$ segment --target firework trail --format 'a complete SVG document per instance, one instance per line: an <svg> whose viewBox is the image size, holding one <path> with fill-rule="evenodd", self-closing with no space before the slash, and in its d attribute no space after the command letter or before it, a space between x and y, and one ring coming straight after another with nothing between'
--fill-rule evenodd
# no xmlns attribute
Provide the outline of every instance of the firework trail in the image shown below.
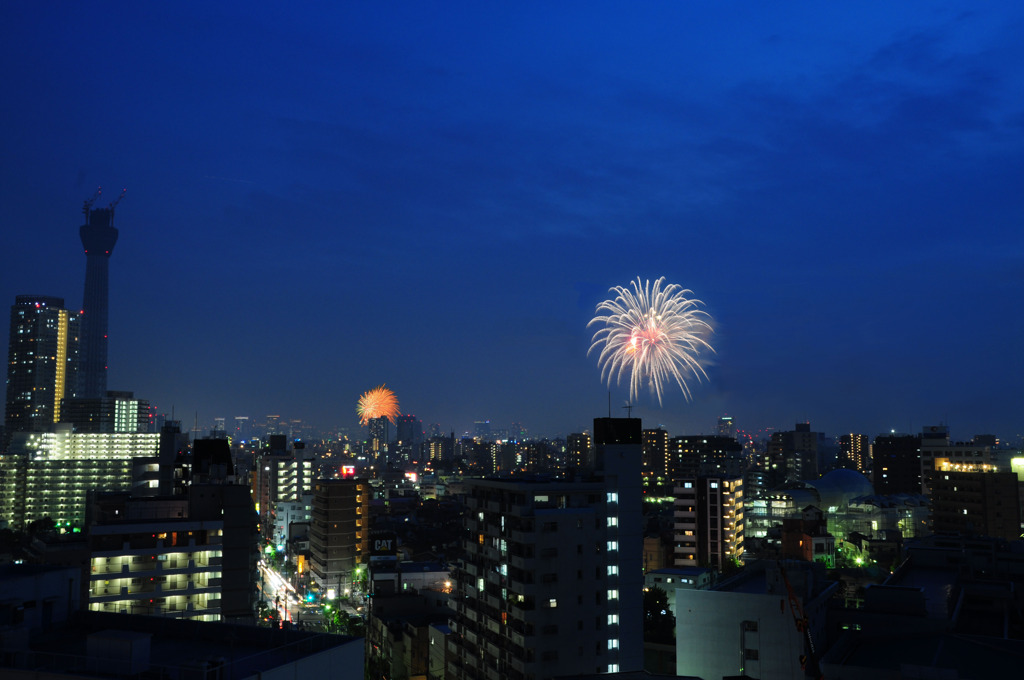
<svg viewBox="0 0 1024 680"><path fill-rule="evenodd" d="M630 400L634 402L645 383L661 405L664 390L674 378L688 402L692 396L686 380L692 376L699 381L707 376L698 357L703 350L714 351L706 339L712 332L709 315L699 309L703 302L686 297L693 292L675 284L664 285L664 277L643 284L639 277L630 283L633 289L617 286L610 289L616 296L597 305L597 314L587 326L599 325L587 354L599 349L598 359L602 381L607 380L610 388L613 377L620 385L624 376L629 378Z"/></svg>
<svg viewBox="0 0 1024 680"><path fill-rule="evenodd" d="M356 411L360 418L360 425L365 426L371 419L386 417L394 426L396 416L400 415L398 400L392 391L381 385L363 394L359 399L357 403Z"/></svg>

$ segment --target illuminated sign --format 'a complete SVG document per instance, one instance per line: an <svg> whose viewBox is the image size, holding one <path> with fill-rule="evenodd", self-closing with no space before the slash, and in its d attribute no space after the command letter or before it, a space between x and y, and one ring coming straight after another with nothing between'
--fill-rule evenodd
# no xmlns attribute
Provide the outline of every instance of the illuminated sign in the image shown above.
<svg viewBox="0 0 1024 680"><path fill-rule="evenodd" d="M342 465L339 470L339 476L342 478L351 478L355 476L355 465Z"/></svg>
<svg viewBox="0 0 1024 680"><path fill-rule="evenodd" d="M376 532L371 535L370 544L371 555L375 556L394 555L397 550L397 542L396 535L392 532Z"/></svg>

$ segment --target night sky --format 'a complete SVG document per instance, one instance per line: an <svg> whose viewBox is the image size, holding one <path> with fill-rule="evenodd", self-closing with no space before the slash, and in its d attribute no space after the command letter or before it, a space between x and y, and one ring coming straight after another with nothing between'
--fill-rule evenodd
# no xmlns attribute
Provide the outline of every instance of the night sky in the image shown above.
<svg viewBox="0 0 1024 680"><path fill-rule="evenodd" d="M658 3L326 3L312 10L270 3L6 3L0 31L4 94L0 99L0 196L4 210L0 299L5 307L22 293L59 295L78 308L86 264L77 235L82 201L103 185L102 206L128 187L115 219L121 235L111 261L110 389L128 389L187 422L274 413L327 427L355 425L358 394L383 382L396 392L404 412L461 432L481 418L551 436L586 428L609 407L586 325L611 286L662 276L693 291L713 318L715 355L690 404L674 389L662 405L645 396L632 413L675 434L709 433L724 412L745 429L790 428L799 420L827 433L909 431L944 421L958 440L984 431L1014 442L1024 431L1024 320L1024 7L1019 3L708 3L675 1ZM625 384L610 394L616 416L628 397Z"/></svg>

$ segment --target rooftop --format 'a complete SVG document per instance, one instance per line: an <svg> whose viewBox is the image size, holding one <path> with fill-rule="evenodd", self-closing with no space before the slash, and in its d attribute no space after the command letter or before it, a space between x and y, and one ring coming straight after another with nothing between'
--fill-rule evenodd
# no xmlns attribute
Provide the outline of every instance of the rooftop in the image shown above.
<svg viewBox="0 0 1024 680"><path fill-rule="evenodd" d="M346 657L358 655L361 665L352 678L362 678L362 645L359 639L350 637L155 617L94 612L77 612L69 626L41 634L34 639L28 653L17 655L16 668L48 669L54 672L74 673L81 677L118 677L150 672L166 677L178 677L215 662L225 664L223 677L244 678L259 674L329 650L354 645L344 653Z"/></svg>

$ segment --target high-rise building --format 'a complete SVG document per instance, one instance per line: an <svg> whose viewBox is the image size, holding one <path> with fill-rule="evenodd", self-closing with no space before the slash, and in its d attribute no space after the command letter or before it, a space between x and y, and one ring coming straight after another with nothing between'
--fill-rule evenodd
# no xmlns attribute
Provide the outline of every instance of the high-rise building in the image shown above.
<svg viewBox="0 0 1024 680"><path fill-rule="evenodd" d="M585 482L466 480L465 559L453 572L453 602L456 609L448 642L446 678L542 679L556 676L642 670L642 571L641 428L640 419L595 419L595 480Z"/></svg>
<svg viewBox="0 0 1024 680"><path fill-rule="evenodd" d="M92 208L92 201L87 201L83 207L86 223L80 227L80 237L86 256L86 271L82 315L82 348L80 370L80 397L103 398L107 391L108 310L109 284L109 260L118 238L118 231L113 225L114 209L120 197L106 208Z"/></svg>
<svg viewBox="0 0 1024 680"><path fill-rule="evenodd" d="M744 508L741 478L711 477L697 477L678 480L675 490L675 552L674 561L676 567L709 565L720 570L731 560L739 560L743 555L744 532Z"/></svg>
<svg viewBox="0 0 1024 680"><path fill-rule="evenodd" d="M373 460L386 465L387 461L388 437L388 417L383 417L371 418L368 423L369 435L369 447Z"/></svg>
<svg viewBox="0 0 1024 680"><path fill-rule="evenodd" d="M488 419L483 421L474 421L474 438L475 438L481 441L488 441L492 440L491 423Z"/></svg>
<svg viewBox="0 0 1024 680"><path fill-rule="evenodd" d="M277 519L279 505L285 504L284 511L292 521L303 521L294 517L288 504L299 504L304 508L312 504L312 488L315 471L313 467L314 453L306 449L303 442L296 442L288 449L286 437L282 435L271 435L268 449L263 452L256 465L255 486L252 493L258 504L261 530L265 539L281 544L287 539L287 525Z"/></svg>
<svg viewBox="0 0 1024 680"><path fill-rule="evenodd" d="M354 568L368 559L370 524L369 512L370 484L364 479L322 479L315 482L313 489L312 514L309 531L310 547L310 572L324 595L332 588L340 588L343 583L350 583Z"/></svg>
<svg viewBox="0 0 1024 680"><path fill-rule="evenodd" d="M645 477L657 479L666 477L668 472L668 445L669 439L667 431L661 428L655 429L645 429L642 433L642 459L643 473Z"/></svg>
<svg viewBox="0 0 1024 680"><path fill-rule="evenodd" d="M917 436L894 434L880 435L875 438L872 448L872 479L875 492L880 495L905 494L920 494L922 490L921 438Z"/></svg>
<svg viewBox="0 0 1024 680"><path fill-rule="evenodd" d="M718 423L717 432L719 436L732 438L736 438L736 428L734 420L731 416L725 415L719 418Z"/></svg>
<svg viewBox="0 0 1024 680"><path fill-rule="evenodd" d="M840 454L839 466L855 470L864 474L868 473L871 461L870 456L870 444L867 435L851 433L842 435L839 440Z"/></svg>
<svg viewBox="0 0 1024 680"><path fill-rule="evenodd" d="M423 422L414 415L407 414L396 417L396 454L404 462L419 460L420 452L423 441Z"/></svg>
<svg viewBox="0 0 1024 680"><path fill-rule="evenodd" d="M788 482L816 480L819 476L821 469L819 465L819 441L824 438L818 433L810 431L810 423L797 423L793 431L776 432L771 435L769 446L769 454L774 469L784 471L784 480Z"/></svg>
<svg viewBox="0 0 1024 680"><path fill-rule="evenodd" d="M19 295L11 309L6 398L5 441L9 441L14 432L42 432L51 429L61 416L61 403L64 398L74 396L79 356L79 316L65 309L63 298L29 295Z"/></svg>
<svg viewBox="0 0 1024 680"><path fill-rule="evenodd" d="M567 450L566 455L568 468L577 471L589 466L592 462L591 449L591 438L589 433L573 433L567 436L566 446Z"/></svg>

